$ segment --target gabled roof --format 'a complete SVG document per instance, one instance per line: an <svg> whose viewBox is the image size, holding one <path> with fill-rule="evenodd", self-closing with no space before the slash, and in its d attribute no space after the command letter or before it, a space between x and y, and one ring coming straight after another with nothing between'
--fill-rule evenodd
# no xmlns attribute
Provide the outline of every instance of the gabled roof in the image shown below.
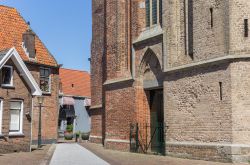
<svg viewBox="0 0 250 165"><path fill-rule="evenodd" d="M62 91L64 96L71 96L82 97L86 97L90 98L90 75L88 72L76 70L60 68L59 73L60 79L62 86Z"/></svg>
<svg viewBox="0 0 250 165"><path fill-rule="evenodd" d="M31 94L34 95L42 95L42 92L39 87L35 80L28 69L24 63L22 59L15 48L10 48L12 49L6 49L2 51L0 51L0 70L4 66L9 59L11 59L15 65L16 67L19 71L23 78L26 82L28 86L29 86L31 90Z"/></svg>
<svg viewBox="0 0 250 165"><path fill-rule="evenodd" d="M28 30L29 28L28 24L26 22L16 9L14 8L9 7L0 5L0 50L9 49L7 48L15 47L19 54L22 58L25 61L29 61L29 59L24 50L22 46L22 34ZM58 65L55 59L48 50L36 34L35 40L36 58L36 63L51 66L57 67Z"/></svg>

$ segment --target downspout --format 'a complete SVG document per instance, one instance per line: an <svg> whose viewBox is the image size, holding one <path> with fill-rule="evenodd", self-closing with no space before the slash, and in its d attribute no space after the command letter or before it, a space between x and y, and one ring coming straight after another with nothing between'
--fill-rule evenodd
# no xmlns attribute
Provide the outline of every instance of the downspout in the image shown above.
<svg viewBox="0 0 250 165"><path fill-rule="evenodd" d="M31 136L30 139L30 153L32 150L32 146L31 148L33 139L32 136L33 138L33 114L34 104L33 98L34 100L34 98L31 94L31 125L30 129L31 127L30 132L31 132L30 135Z"/></svg>
<svg viewBox="0 0 250 165"><path fill-rule="evenodd" d="M132 68L131 72L132 74L131 75L133 80L135 77L135 51L134 44L132 44L132 58L131 62L132 60L131 65L131 70Z"/></svg>
<svg viewBox="0 0 250 165"><path fill-rule="evenodd" d="M130 14L129 12L130 16L130 27L129 25L130 31L129 30L130 34L130 37L131 51L132 49L131 54L131 65L130 63L131 67L131 75L133 80L135 77L135 50L134 45L132 41L133 40L132 37L133 39L132 32L132 0L130 0L130 12L129 10Z"/></svg>

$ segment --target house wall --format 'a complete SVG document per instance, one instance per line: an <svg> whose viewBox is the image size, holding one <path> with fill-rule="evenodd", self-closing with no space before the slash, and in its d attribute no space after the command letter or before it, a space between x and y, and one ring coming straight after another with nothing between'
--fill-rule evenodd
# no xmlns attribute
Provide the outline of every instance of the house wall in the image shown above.
<svg viewBox="0 0 250 165"><path fill-rule="evenodd" d="M46 106L42 108L42 143L47 144L54 143L57 141L58 133L58 126L59 106L59 77L59 73L58 68L51 68L51 93L49 94L44 94L43 96L45 97L43 105L45 105ZM38 102L37 98L35 97L33 102L34 106L33 112L32 129L32 140L33 144L37 143L38 132L39 120L39 107L36 107L39 105ZM35 65L27 64L28 69L29 69L37 83L38 84L40 84L40 69L39 71L40 67L39 65Z"/></svg>
<svg viewBox="0 0 250 165"><path fill-rule="evenodd" d="M35 42L36 56L35 60L29 59L22 46L23 38L23 34L30 28L29 26L17 10L13 8L1 5L0 7L1 15L1 31L0 46L1 50L9 49L10 48L15 47L19 54L26 63L28 68L31 72L38 84L39 84L39 67L43 65L44 66L59 67L55 59L49 52L41 41L38 36L35 36ZM44 105L46 105L42 113L42 126L43 130L42 136L44 140L43 142L55 142L57 138L57 133L58 109L58 93L59 89L58 87L59 83L58 72L58 68L54 68L52 76L52 90L51 94L44 96L46 97ZM38 108L35 106L33 116L34 121L32 127L33 131L32 132L32 139L35 140L37 139L38 117ZM34 105L37 106L37 98L34 98ZM34 46L34 42L32 45Z"/></svg>
<svg viewBox="0 0 250 165"><path fill-rule="evenodd" d="M30 91L28 87L24 82L25 82L18 71L17 68L14 67L13 78L13 83L14 87L12 88L5 88L1 87L0 90L0 98L2 99L3 103L3 108L2 129L2 134L0 137L0 153L20 152L21 151L30 151L31 137L31 121L24 115L29 112L32 116L32 97L30 93ZM21 100L23 101L23 117L22 115L23 123L23 135L18 136L10 135L9 136L10 110L10 106L9 102L14 99ZM5 64L9 65L14 66L12 61L9 61Z"/></svg>
<svg viewBox="0 0 250 165"><path fill-rule="evenodd" d="M85 106L84 105L84 99L76 98L74 98L75 102L74 109L75 109L76 121L74 131L76 132L80 131L81 132L90 132L90 126L91 122L90 117Z"/></svg>

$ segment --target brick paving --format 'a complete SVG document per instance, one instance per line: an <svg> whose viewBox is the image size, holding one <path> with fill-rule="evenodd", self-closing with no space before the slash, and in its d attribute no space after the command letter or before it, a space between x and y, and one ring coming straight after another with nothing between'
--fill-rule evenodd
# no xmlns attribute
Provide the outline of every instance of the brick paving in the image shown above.
<svg viewBox="0 0 250 165"><path fill-rule="evenodd" d="M0 154L0 165L48 165L49 162L51 158L55 148L55 145L45 145L47 146L43 146L42 149L36 150L38 149L36 149L31 152L9 153L11 154Z"/></svg>
<svg viewBox="0 0 250 165"><path fill-rule="evenodd" d="M81 143L81 145L98 156L112 165L250 165L247 163L236 163L238 164L226 163L214 162L198 160L193 160L176 158L172 157L162 156L148 155L131 153L115 151L111 150L107 150L102 147L102 145L91 143L85 142L87 143Z"/></svg>

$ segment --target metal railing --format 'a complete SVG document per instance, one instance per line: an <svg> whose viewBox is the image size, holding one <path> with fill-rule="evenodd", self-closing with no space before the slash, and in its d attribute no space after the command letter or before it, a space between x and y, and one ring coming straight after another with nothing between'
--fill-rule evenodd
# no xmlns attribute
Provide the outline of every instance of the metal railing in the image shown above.
<svg viewBox="0 0 250 165"><path fill-rule="evenodd" d="M156 123L152 124L144 123L136 123L134 124L130 124L130 150L131 152L142 153L147 154L148 153L165 155L165 124L163 123Z"/></svg>

